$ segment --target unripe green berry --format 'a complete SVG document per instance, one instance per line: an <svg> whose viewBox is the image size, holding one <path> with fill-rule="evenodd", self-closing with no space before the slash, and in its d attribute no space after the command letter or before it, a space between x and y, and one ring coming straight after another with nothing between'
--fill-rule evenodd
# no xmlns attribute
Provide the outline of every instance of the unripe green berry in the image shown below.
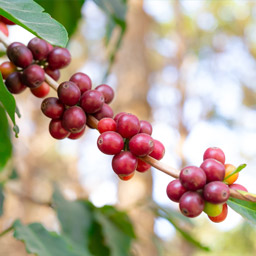
<svg viewBox="0 0 256 256"><path fill-rule="evenodd" d="M215 217L221 214L223 206L223 204L213 204L209 202L205 201L204 210L203 210L208 216Z"/></svg>

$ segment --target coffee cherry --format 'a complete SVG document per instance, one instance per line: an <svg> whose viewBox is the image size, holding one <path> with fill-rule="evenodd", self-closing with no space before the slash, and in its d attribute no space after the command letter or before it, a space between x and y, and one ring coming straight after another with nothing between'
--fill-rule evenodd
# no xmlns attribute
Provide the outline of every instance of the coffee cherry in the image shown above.
<svg viewBox="0 0 256 256"><path fill-rule="evenodd" d="M102 93L95 90L91 90L84 92L81 98L80 103L81 107L83 108L86 113L94 113L98 111L102 108L104 101L104 97Z"/></svg>
<svg viewBox="0 0 256 256"><path fill-rule="evenodd" d="M8 25L14 25L16 24L3 16L0 16L0 21Z"/></svg>
<svg viewBox="0 0 256 256"><path fill-rule="evenodd" d="M113 116L114 114L112 109L108 104L104 103L103 104L102 108L98 111L92 114L97 120L101 120L103 118L113 118Z"/></svg>
<svg viewBox="0 0 256 256"><path fill-rule="evenodd" d="M151 165L140 159L136 159L138 160L137 168L136 169L137 171L142 173L148 171L151 167Z"/></svg>
<svg viewBox="0 0 256 256"><path fill-rule="evenodd" d="M219 148L215 147L211 147L209 148L205 151L203 156L203 160L209 159L211 159L209 158L214 159L222 163L223 165L225 162L225 155L223 151Z"/></svg>
<svg viewBox="0 0 256 256"><path fill-rule="evenodd" d="M53 50L53 47L50 43L46 42L48 47L48 53Z"/></svg>
<svg viewBox="0 0 256 256"><path fill-rule="evenodd" d="M104 97L104 102L107 104L111 103L114 97L114 91L110 86L105 84L100 84L102 85L99 85L94 89L102 93Z"/></svg>
<svg viewBox="0 0 256 256"><path fill-rule="evenodd" d="M128 114L125 112L121 112L117 114L116 115L114 118L115 122L116 120L116 123L119 118L120 117L124 114Z"/></svg>
<svg viewBox="0 0 256 256"><path fill-rule="evenodd" d="M98 122L97 128L98 130L102 135L103 132L110 131L116 131L116 122L111 118L104 118L102 119Z"/></svg>
<svg viewBox="0 0 256 256"><path fill-rule="evenodd" d="M50 118L54 119L58 119L61 118L64 111L64 106L60 101L58 98L53 97L49 97L49 98L44 99L41 105L41 109L44 114L45 115Z"/></svg>
<svg viewBox="0 0 256 256"><path fill-rule="evenodd" d="M43 98L48 95L49 91L50 91L50 87L48 83L44 82L38 87L34 88L30 88L31 93L37 97L39 98Z"/></svg>
<svg viewBox="0 0 256 256"><path fill-rule="evenodd" d="M1 31L8 37L9 36L9 32L7 27L5 23L1 22L0 23L0 31Z"/></svg>
<svg viewBox="0 0 256 256"><path fill-rule="evenodd" d="M31 51L33 56L35 60L41 60L46 59L47 56L49 52L49 50L47 42L42 39L36 37L32 39L31 39L28 44L27 46L30 50Z"/></svg>
<svg viewBox="0 0 256 256"><path fill-rule="evenodd" d="M79 101L81 94L80 90L76 84L70 81L65 81L67 82L62 82L59 86L57 90L57 93L60 100L63 104L70 106L76 105Z"/></svg>
<svg viewBox="0 0 256 256"><path fill-rule="evenodd" d="M240 190L247 192L249 191L243 186L239 184L233 184L229 185L230 190L231 189Z"/></svg>
<svg viewBox="0 0 256 256"><path fill-rule="evenodd" d="M23 68L25 68L31 64L33 60L33 56L30 50L24 45L20 43L15 42L11 44L10 44L7 49L7 55L10 60L17 66Z"/></svg>
<svg viewBox="0 0 256 256"><path fill-rule="evenodd" d="M0 71L2 75L3 79L7 79L8 76L12 73L16 71L16 67L13 63L9 61L7 61L3 62L0 66Z"/></svg>
<svg viewBox="0 0 256 256"><path fill-rule="evenodd" d="M55 47L53 50L51 50L47 57L48 65L49 63L49 68L53 70L58 69L64 68L65 67L69 64L71 60L71 56L69 52L66 48Z"/></svg>
<svg viewBox="0 0 256 256"><path fill-rule="evenodd" d="M59 119L52 119L50 122L49 127L49 131L52 137L59 140L63 139L69 136L70 134L70 132L64 129L64 127L62 125L62 121Z"/></svg>
<svg viewBox="0 0 256 256"><path fill-rule="evenodd" d="M154 141L151 136L145 133L139 133L132 137L129 142L129 148L132 153L137 156L142 157L143 157L149 154L153 151L154 145Z"/></svg>
<svg viewBox="0 0 256 256"><path fill-rule="evenodd" d="M209 202L205 201L204 211L208 216L215 217L221 214L223 208L223 204L213 204Z"/></svg>
<svg viewBox="0 0 256 256"><path fill-rule="evenodd" d="M128 175L132 174L135 170L137 166L137 159L131 152L127 151L121 151L121 152L113 157L112 162L112 167L114 171L117 175Z"/></svg>
<svg viewBox="0 0 256 256"><path fill-rule="evenodd" d="M52 78L56 81L58 81L58 80L60 77L60 71L58 69L54 70L53 70L48 67L46 67L44 68L45 72L46 73Z"/></svg>
<svg viewBox="0 0 256 256"><path fill-rule="evenodd" d="M234 165L230 164L226 164L224 165L225 167L225 175L224 179L228 176L237 169L236 168ZM229 185L233 184L237 179L238 179L239 173L236 173L234 174L224 181Z"/></svg>
<svg viewBox="0 0 256 256"><path fill-rule="evenodd" d="M27 85L27 86L31 88L35 88L41 85L45 79L45 73L43 69L38 65L34 64L33 64L29 66L23 71L22 78L23 83Z"/></svg>
<svg viewBox="0 0 256 256"><path fill-rule="evenodd" d="M216 181L223 181L225 174L225 169L224 165L220 162L214 159L207 159L201 164L200 168L202 168L203 169L205 173L207 178L207 182Z"/></svg>
<svg viewBox="0 0 256 256"><path fill-rule="evenodd" d="M92 86L92 84L91 80L89 76L81 72L78 72L76 73L71 76L70 81L74 82L79 88L81 92L82 95L85 91L91 90Z"/></svg>
<svg viewBox="0 0 256 256"><path fill-rule="evenodd" d="M154 146L153 150L149 155L154 158L158 160L161 160L163 157L165 153L165 148L163 144L159 141L154 139Z"/></svg>
<svg viewBox="0 0 256 256"><path fill-rule="evenodd" d="M69 133L71 134L67 137L70 139L74 140L78 139L83 136L84 132L85 134L86 125L80 132L76 133Z"/></svg>
<svg viewBox="0 0 256 256"><path fill-rule="evenodd" d="M130 138L137 134L139 132L140 128L140 124L139 120L135 115L129 114L124 114L120 116L117 121L117 132L121 134L123 138Z"/></svg>
<svg viewBox="0 0 256 256"><path fill-rule="evenodd" d="M179 202L179 201L181 197L187 190L181 183L180 180L177 179L172 181L168 184L166 191L167 195L169 198L171 200L175 202Z"/></svg>
<svg viewBox="0 0 256 256"><path fill-rule="evenodd" d="M226 203L224 203L222 207L222 211L218 216L214 217L208 216L210 220L216 223L219 223L225 220L227 216L228 212L228 207Z"/></svg>
<svg viewBox="0 0 256 256"><path fill-rule="evenodd" d="M205 185L203 192L203 193L205 200L211 203L217 204L226 202L228 199L230 194L229 187L224 183L220 181L214 181Z"/></svg>
<svg viewBox="0 0 256 256"><path fill-rule="evenodd" d="M140 129L139 133L146 133L150 135L152 134L152 126L148 121L142 120L140 122Z"/></svg>
<svg viewBox="0 0 256 256"><path fill-rule="evenodd" d="M204 201L201 195L196 192L190 191L186 192L181 196L181 197L179 201L179 206L181 213L187 217L192 217L190 218L196 217L199 215L200 215L204 208Z"/></svg>
<svg viewBox="0 0 256 256"><path fill-rule="evenodd" d="M135 172L131 172L133 173L127 175L121 174L117 176L122 180L126 181L129 180L134 176Z"/></svg>
<svg viewBox="0 0 256 256"><path fill-rule="evenodd" d="M187 166L181 170L179 177L179 179L181 183L186 189L195 191L196 190L203 188L206 183L206 176L203 170L202 169L195 166Z"/></svg>
<svg viewBox="0 0 256 256"><path fill-rule="evenodd" d="M106 154L110 155L114 155L120 153L124 146L124 142L122 137L117 133L112 131L108 131L103 133L102 133L99 137L97 141L97 145L100 151Z"/></svg>
<svg viewBox="0 0 256 256"><path fill-rule="evenodd" d="M62 118L62 126L67 130L72 133L77 133L81 131L85 126L86 122L86 116L84 112L81 107L76 106L72 106L64 111Z"/></svg>
<svg viewBox="0 0 256 256"><path fill-rule="evenodd" d="M18 94L25 90L27 87L22 83L21 78L21 74L18 72L12 72L7 78L5 82L5 84L7 88L10 92L14 94Z"/></svg>

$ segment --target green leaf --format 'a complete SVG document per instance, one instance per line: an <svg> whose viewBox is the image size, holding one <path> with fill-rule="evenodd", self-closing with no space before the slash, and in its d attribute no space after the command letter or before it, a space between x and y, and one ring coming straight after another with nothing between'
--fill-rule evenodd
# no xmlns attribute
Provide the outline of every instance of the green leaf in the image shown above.
<svg viewBox="0 0 256 256"><path fill-rule="evenodd" d="M78 254L73 252L73 248L71 244L67 243L65 239L56 233L47 231L40 223L34 223L27 225L22 225L18 219L13 225L14 230L14 237L19 240L23 241L25 243L27 252L35 254L39 256L82 256L82 254Z"/></svg>
<svg viewBox="0 0 256 256"><path fill-rule="evenodd" d="M224 182L226 180L235 174L238 173L246 167L246 164L242 164L240 165L231 173L226 177L225 176Z"/></svg>
<svg viewBox="0 0 256 256"><path fill-rule="evenodd" d="M9 159L12 155L12 145L10 135L10 133L8 121L5 110L4 109L0 103L0 172L6 164Z"/></svg>
<svg viewBox="0 0 256 256"><path fill-rule="evenodd" d="M229 198L228 202L227 202L229 206L243 217L249 221L254 224L256 224L256 203L246 201L234 198Z"/></svg>
<svg viewBox="0 0 256 256"><path fill-rule="evenodd" d="M81 14L81 10L85 0L78 0L74 1L66 0L62 0L60 5L60 0L34 0L43 7L47 13L48 13L65 27L68 33L69 37L74 33L77 27L78 23L82 16Z"/></svg>
<svg viewBox="0 0 256 256"><path fill-rule="evenodd" d="M0 101L8 114L12 121L14 126L13 129L15 133L15 136L18 137L19 129L17 125L16 126L15 116L16 106L16 102L13 96L7 89L3 81L3 79L1 73L0 74Z"/></svg>
<svg viewBox="0 0 256 256"><path fill-rule="evenodd" d="M59 45L57 46L65 47L67 43L68 39L68 35L66 29L58 22L52 18L49 14L45 13L43 8L32 0L0 0L0 15L4 16L10 20L21 26L32 33L36 36L45 40L54 45ZM61 2L60 6L63 4Z"/></svg>
<svg viewBox="0 0 256 256"><path fill-rule="evenodd" d="M3 188L4 190L4 184L0 183L0 216L2 216L3 212L3 208L4 200L5 196L4 198Z"/></svg>

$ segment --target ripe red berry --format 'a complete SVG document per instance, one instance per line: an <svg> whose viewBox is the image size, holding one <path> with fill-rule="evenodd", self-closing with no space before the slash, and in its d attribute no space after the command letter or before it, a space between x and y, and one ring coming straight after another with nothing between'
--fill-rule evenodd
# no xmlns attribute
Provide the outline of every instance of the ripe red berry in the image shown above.
<svg viewBox="0 0 256 256"><path fill-rule="evenodd" d="M228 207L226 203L224 203L223 206L221 214L218 214L220 215L214 217L208 216L210 220L216 223L219 223L225 220L227 216L228 212Z"/></svg>
<svg viewBox="0 0 256 256"><path fill-rule="evenodd" d="M3 62L0 66L0 71L2 75L3 79L5 79L12 73L16 71L16 67L13 63L9 61L7 61Z"/></svg>
<svg viewBox="0 0 256 256"><path fill-rule="evenodd" d="M27 88L26 85L23 84L21 80L21 74L18 72L12 72L7 78L5 82L5 84L7 88L10 92L14 94L18 94L25 90Z"/></svg>
<svg viewBox="0 0 256 256"><path fill-rule="evenodd" d="M159 141L154 139L154 146L153 150L149 155L154 158L158 160L161 160L163 157L165 153L165 148L163 144Z"/></svg>
<svg viewBox="0 0 256 256"><path fill-rule="evenodd" d="M103 118L113 118L113 114L114 116L112 108L107 104L105 103L104 102L102 108L98 111L92 114L97 120L101 120Z"/></svg>
<svg viewBox="0 0 256 256"><path fill-rule="evenodd" d="M94 113L98 111L102 108L104 101L104 97L102 93L95 90L91 90L84 92L81 98L80 103L81 107L83 108L86 113Z"/></svg>
<svg viewBox="0 0 256 256"><path fill-rule="evenodd" d="M42 39L36 37L32 39L31 39L28 44L27 46L30 50L32 53L35 60L41 60L46 59L47 56L49 52L49 50L47 42Z"/></svg>
<svg viewBox="0 0 256 256"><path fill-rule="evenodd" d="M0 16L0 21L8 25L14 25L16 24L3 16Z"/></svg>
<svg viewBox="0 0 256 256"><path fill-rule="evenodd" d="M142 120L140 122L140 129L139 133L146 133L150 135L152 134L152 126L148 121Z"/></svg>
<svg viewBox="0 0 256 256"><path fill-rule="evenodd" d="M116 123L119 118L120 117L124 114L128 114L125 112L121 112L117 114L116 115L114 118L115 122L116 120Z"/></svg>
<svg viewBox="0 0 256 256"><path fill-rule="evenodd" d="M76 84L70 81L65 81L67 82L62 82L59 86L57 90L57 93L59 98L62 103L69 106L73 106L77 104L79 102L81 94L80 90Z"/></svg>
<svg viewBox="0 0 256 256"><path fill-rule="evenodd" d="M213 159L217 160L223 164L225 163L225 155L223 151L219 148L215 147L211 147L209 148L205 151L203 156L203 160L210 159L210 158Z"/></svg>
<svg viewBox="0 0 256 256"><path fill-rule="evenodd" d="M110 155L114 155L120 153L124 146L124 142L122 137L117 133L112 131L108 131L103 133L102 133L99 137L97 141L97 145L100 151L106 154Z"/></svg>
<svg viewBox="0 0 256 256"><path fill-rule="evenodd" d="M207 159L201 164L200 168L202 168L203 169L205 173L207 178L207 182L216 181L223 181L223 180L225 176L225 166L220 162L214 159Z"/></svg>
<svg viewBox="0 0 256 256"><path fill-rule="evenodd" d="M138 160L137 168L136 169L137 171L142 173L148 171L151 167L151 165L140 159L136 159Z"/></svg>
<svg viewBox="0 0 256 256"><path fill-rule="evenodd" d="M192 191L186 191L181 197L179 201L179 206L181 213L187 217L192 217L190 218L196 217L200 215L204 208L204 201L202 197L199 193Z"/></svg>
<svg viewBox="0 0 256 256"><path fill-rule="evenodd" d="M48 83L44 82L38 87L34 88L30 88L32 94L39 98L43 98L47 96L50 90L50 87Z"/></svg>
<svg viewBox="0 0 256 256"><path fill-rule="evenodd" d="M111 118L104 118L102 119L98 122L97 128L98 130L102 135L103 132L110 131L116 131L116 122Z"/></svg>
<svg viewBox="0 0 256 256"><path fill-rule="evenodd" d="M53 50L51 50L47 57L48 65L49 63L49 68L53 70L58 69L64 68L65 67L69 64L71 60L71 56L69 52L66 48L55 47Z"/></svg>
<svg viewBox="0 0 256 256"><path fill-rule="evenodd" d="M23 68L25 68L31 64L33 60L33 56L30 50L24 45L20 43L15 42L11 44L10 44L7 49L7 55L10 60L17 66Z"/></svg>
<svg viewBox="0 0 256 256"><path fill-rule="evenodd" d="M151 153L154 147L154 141L151 136L145 133L140 133L135 135L130 139L129 144L129 148L132 153L137 156L143 157Z"/></svg>
<svg viewBox="0 0 256 256"><path fill-rule="evenodd" d="M6 24L0 21L0 30L8 37L9 36L9 32L7 27Z"/></svg>
<svg viewBox="0 0 256 256"><path fill-rule="evenodd" d="M123 138L130 138L137 134L139 132L140 128L140 124L139 120L135 115L129 114L124 114L120 116L117 121L117 132L121 134Z"/></svg>
<svg viewBox="0 0 256 256"><path fill-rule="evenodd" d="M202 169L195 166L187 166L181 170L179 177L179 179L181 183L186 189L195 191L204 187L206 183L206 176L203 170Z"/></svg>
<svg viewBox="0 0 256 256"><path fill-rule="evenodd" d="M108 104L111 103L114 97L114 91L110 86L105 84L100 84L102 85L99 85L94 89L102 93L104 97L104 102Z"/></svg>
<svg viewBox="0 0 256 256"><path fill-rule="evenodd" d="M136 170L137 164L137 159L131 152L127 151L121 151L121 152L113 157L112 162L112 167L114 171L117 175L128 175L132 173Z"/></svg>
<svg viewBox="0 0 256 256"><path fill-rule="evenodd" d="M53 97L49 97L49 98L44 99L41 105L41 109L44 114L45 115L50 118L54 119L58 119L61 118L64 111L64 106L60 101L58 98Z"/></svg>
<svg viewBox="0 0 256 256"><path fill-rule="evenodd" d="M214 181L205 185L203 192L204 197L208 202L216 204L223 203L228 200L230 194L229 187L224 183L220 181Z"/></svg>
<svg viewBox="0 0 256 256"><path fill-rule="evenodd" d="M41 85L45 79L45 73L43 69L38 65L37 64L33 64L29 66L23 71L22 78L23 83L27 85L27 86L31 88L35 88Z"/></svg>
<svg viewBox="0 0 256 256"><path fill-rule="evenodd" d="M133 173L127 175L121 174L118 175L118 177L122 180L126 181L129 180L134 176L135 172L131 172Z"/></svg>
<svg viewBox="0 0 256 256"><path fill-rule="evenodd" d="M83 136L84 132L85 134L86 127L86 125L80 132L76 133L69 133L71 134L67 137L70 139L74 140L78 139Z"/></svg>
<svg viewBox="0 0 256 256"><path fill-rule="evenodd" d="M82 95L85 91L91 90L92 86L92 84L91 80L89 76L81 72L78 72L76 73L71 76L70 81L74 82L79 88L81 92Z"/></svg>
<svg viewBox="0 0 256 256"><path fill-rule="evenodd" d="M72 106L64 111L62 118L62 125L64 128L72 133L77 133L81 131L85 126L86 122L86 116L84 112L81 107L76 106Z"/></svg>
<svg viewBox="0 0 256 256"><path fill-rule="evenodd" d="M239 184L235 184L237 183L229 185L230 190L231 189L240 190L247 192L249 191L243 186Z"/></svg>
<svg viewBox="0 0 256 256"><path fill-rule="evenodd" d="M181 197L187 190L181 183L179 179L176 179L172 181L168 184L166 191L167 195L169 198L171 200L175 202L179 202L179 201Z"/></svg>
<svg viewBox="0 0 256 256"><path fill-rule="evenodd" d="M52 137L59 140L63 139L69 136L70 134L70 132L64 129L64 127L62 125L62 121L59 119L52 119L50 122L49 127L49 131Z"/></svg>
<svg viewBox="0 0 256 256"><path fill-rule="evenodd" d="M46 73L52 78L56 81L58 81L58 80L60 77L60 71L58 69L54 70L53 70L48 67L46 67L44 68L45 72Z"/></svg>

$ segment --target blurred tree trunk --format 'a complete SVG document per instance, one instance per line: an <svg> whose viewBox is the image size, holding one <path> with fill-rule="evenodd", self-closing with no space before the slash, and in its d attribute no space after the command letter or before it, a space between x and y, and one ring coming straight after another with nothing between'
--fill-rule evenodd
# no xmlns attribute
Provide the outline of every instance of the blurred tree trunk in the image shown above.
<svg viewBox="0 0 256 256"><path fill-rule="evenodd" d="M114 69L117 76L118 82L117 94L115 102L113 105L116 113L123 111L135 114L140 119L149 120L151 113L150 107L147 101L147 94L149 87L148 80L148 76L150 72L147 59L147 50L145 46L146 37L151 21L143 10L143 1L131 0L128 6L127 26L127 31L124 38L122 46L118 54ZM119 198L121 207L130 210L130 216L133 221L138 240L134 246L135 256L153 256L158 255L152 240L153 235L154 217L152 213L144 207L143 210L137 206L138 202L151 198L152 194L152 176L150 171L143 174L136 172L135 176L129 181L119 183Z"/></svg>

